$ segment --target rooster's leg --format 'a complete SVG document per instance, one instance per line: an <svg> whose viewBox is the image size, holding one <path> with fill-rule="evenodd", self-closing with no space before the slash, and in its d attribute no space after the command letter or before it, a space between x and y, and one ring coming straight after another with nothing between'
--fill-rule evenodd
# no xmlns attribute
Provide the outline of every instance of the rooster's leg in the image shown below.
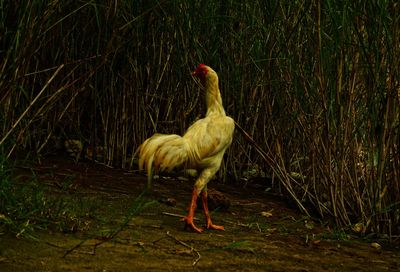
<svg viewBox="0 0 400 272"><path fill-rule="evenodd" d="M206 225L207 229L224 230L224 226L216 225L213 224L209 213L208 204L208 197L207 190L206 188L201 192L202 202L203 208L206 219Z"/></svg>
<svg viewBox="0 0 400 272"><path fill-rule="evenodd" d="M185 223L185 229L189 226L190 228L196 232L200 233L204 230L195 226L193 220L194 220L194 216L197 205L198 191L196 188L194 188L192 193L192 197L191 202L189 207L189 211L187 216L182 219Z"/></svg>

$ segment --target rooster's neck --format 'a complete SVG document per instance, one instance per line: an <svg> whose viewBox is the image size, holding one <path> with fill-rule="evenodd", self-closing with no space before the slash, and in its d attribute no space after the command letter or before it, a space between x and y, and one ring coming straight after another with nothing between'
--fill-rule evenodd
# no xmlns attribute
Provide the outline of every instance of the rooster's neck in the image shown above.
<svg viewBox="0 0 400 272"><path fill-rule="evenodd" d="M218 78L216 74L209 77L208 78L205 83L206 97L207 112L206 115L216 114L221 115L226 115L223 107L222 100L218 84Z"/></svg>

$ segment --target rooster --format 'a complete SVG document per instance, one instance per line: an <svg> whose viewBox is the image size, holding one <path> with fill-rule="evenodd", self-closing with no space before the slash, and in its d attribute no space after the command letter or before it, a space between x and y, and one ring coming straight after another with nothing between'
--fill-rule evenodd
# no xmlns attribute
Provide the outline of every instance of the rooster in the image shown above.
<svg viewBox="0 0 400 272"><path fill-rule="evenodd" d="M202 119L198 120L189 127L183 136L173 134L169 135L163 134L155 134L143 142L138 150L139 154L139 170L146 169L148 177L148 189L150 189L153 171L169 171L178 166L182 166L188 169L195 169L199 174L194 186L187 216L182 219L185 223L185 229L188 227L194 231L199 233L204 230L196 226L193 221L197 203L197 198L201 197L204 212L205 216L207 229L224 230L223 226L213 224L209 212L207 198L207 184L214 176L219 169L225 152L230 145L232 141L235 125L234 120L226 115L222 102L218 81L218 77L216 72L208 66L201 63L191 75L198 78L205 90L205 97L207 108L206 116Z"/></svg>

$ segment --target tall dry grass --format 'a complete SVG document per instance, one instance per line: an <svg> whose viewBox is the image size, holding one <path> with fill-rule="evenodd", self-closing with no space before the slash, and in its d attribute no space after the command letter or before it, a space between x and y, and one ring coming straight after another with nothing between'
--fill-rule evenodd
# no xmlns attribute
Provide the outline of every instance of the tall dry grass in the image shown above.
<svg viewBox="0 0 400 272"><path fill-rule="evenodd" d="M224 104L227 111L245 131L238 133L225 161L223 172L239 176L248 169L257 169L279 181L276 186L296 203L304 213L334 219L337 224L346 226L361 222L364 232L400 234L399 127L399 4L389 1L288 1L255 1L248 3L232 0L219 3L207 1L107 1L24 1L13 2L0 0L0 59L1 145L8 158L27 151L36 156L52 152L57 139L77 138L90 145L104 147L104 163L125 168L129 167L133 150L147 137L155 132L170 133L183 133L190 123L203 115L204 109L199 89L189 73L200 62L207 63L219 73Z"/></svg>

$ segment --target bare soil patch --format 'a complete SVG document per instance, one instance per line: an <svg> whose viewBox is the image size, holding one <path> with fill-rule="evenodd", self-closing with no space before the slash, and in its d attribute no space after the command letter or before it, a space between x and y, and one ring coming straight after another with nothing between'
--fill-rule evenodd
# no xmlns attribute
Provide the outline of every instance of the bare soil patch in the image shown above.
<svg viewBox="0 0 400 272"><path fill-rule="evenodd" d="M131 218L127 217L128 212L134 206L146 183L146 178L135 173L130 173L90 163L76 163L63 159L50 159L33 168L39 177L40 182L51 188L50 193L71 194L71 201L85 200L93 205L87 214L66 223L64 231L48 230L35 233L35 239L18 239L8 234L0 235L0 271L185 271L189 270L214 271L399 271L400 263L400 252L398 244L387 244L377 241L383 248L377 249L371 246L372 240L364 241L351 235L345 237L313 220L303 216L280 199L265 192L263 188L251 185L245 188L212 181L208 187L216 189L229 199L231 205L227 211L216 211L212 214L214 223L225 225L225 231L216 231L206 230L201 234L185 231L178 215L185 215L192 191L193 181L170 177L161 178L154 182L154 191L143 198L141 204L153 202ZM198 226L203 224L203 211L197 210ZM66 179L70 181L66 190L58 190ZM29 176L31 171L21 170L22 174ZM167 199L174 199L177 204L171 203Z"/></svg>

